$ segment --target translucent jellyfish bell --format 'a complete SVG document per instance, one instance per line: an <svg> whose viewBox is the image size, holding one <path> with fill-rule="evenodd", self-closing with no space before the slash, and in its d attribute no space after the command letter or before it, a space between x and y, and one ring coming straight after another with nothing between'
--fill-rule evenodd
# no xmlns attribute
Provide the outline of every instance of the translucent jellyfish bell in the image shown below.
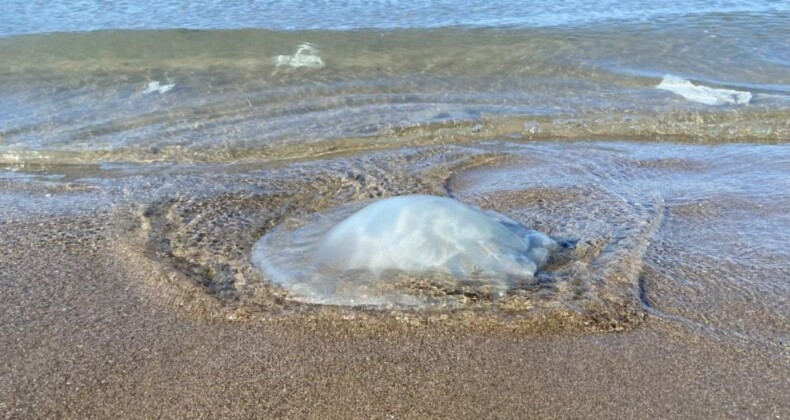
<svg viewBox="0 0 790 420"><path fill-rule="evenodd" d="M264 236L255 247L253 261L270 280L284 287L303 300L316 303L351 304L415 303L405 292L392 283L399 273L420 276L440 275L461 283L470 279L487 279L500 290L508 288L508 281L529 279L546 261L558 244L546 235L526 229L501 215L487 214L450 198L422 195L408 195L379 200L344 218L320 217L302 227L289 232L277 232ZM297 259L288 256L293 253L301 254Z"/></svg>
<svg viewBox="0 0 790 420"><path fill-rule="evenodd" d="M532 238L522 238L499 222L481 212L452 199L425 195L415 195L390 198L373 203L352 215L330 230L319 243L315 254L321 263L336 269L347 270L364 269L375 273L387 270L400 270L406 272L437 272L466 276L476 272L484 274L506 273L515 276L532 276L548 257L547 241L535 241L537 246L531 246Z"/></svg>

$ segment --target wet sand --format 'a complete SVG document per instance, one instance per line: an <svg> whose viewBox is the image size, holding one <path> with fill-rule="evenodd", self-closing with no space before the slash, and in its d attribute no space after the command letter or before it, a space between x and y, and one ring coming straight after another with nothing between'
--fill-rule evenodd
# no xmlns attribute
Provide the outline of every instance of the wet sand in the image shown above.
<svg viewBox="0 0 790 420"><path fill-rule="evenodd" d="M0 413L9 418L69 417L174 418L194 417L387 418L681 417L780 418L790 417L790 355L788 351L788 264L783 255L787 227L786 148L766 146L699 147L640 144L479 144L478 148L430 148L407 152L383 152L261 169L224 167L203 171L188 167L140 177L106 170L51 182L12 181L2 185L5 217L0 226ZM508 214L555 235L578 233L585 239L603 238L595 257L575 260L589 276L552 277L546 290L526 290L500 301L530 303L520 308L477 300L458 310L432 312L313 307L286 300L255 276L248 257L254 241L289 214L304 214L349 201L414 192L454 195L463 201Z"/></svg>
<svg viewBox="0 0 790 420"><path fill-rule="evenodd" d="M352 321L338 320L334 326L295 322L250 325L192 320L131 293L130 279L120 265L110 263L96 237L60 239L62 232L83 230L92 222L58 221L4 226L0 250L2 293L0 409L6 418L56 417L177 418L191 417L402 418L426 417L449 418L611 417L660 418L683 417L784 418L790 415L788 400L790 365L786 358L749 345L737 347L695 334L655 317L648 317L641 327L629 332L604 334L518 335L480 331L449 332L440 325L386 330L361 327ZM49 241L33 243L25 239L30 228L52 235Z"/></svg>

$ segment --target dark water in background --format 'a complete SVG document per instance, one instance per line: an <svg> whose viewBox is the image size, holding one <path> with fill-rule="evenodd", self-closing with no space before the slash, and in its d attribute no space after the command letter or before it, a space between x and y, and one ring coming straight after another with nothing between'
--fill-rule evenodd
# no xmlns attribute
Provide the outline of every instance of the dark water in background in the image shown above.
<svg viewBox="0 0 790 420"><path fill-rule="evenodd" d="M787 352L789 263L782 255L789 239L790 171L790 2L644 2L577 1L559 6L545 1L515 7L509 2L433 2L431 8L398 2L251 2L229 7L222 3L86 2L7 2L0 14L0 200L7 227L29 219L99 214L131 272L139 272L138 258L156 262L173 282L148 284L162 302L176 301L198 289L220 308L198 310L236 317L236 312L308 311L262 279L248 261L253 244L272 227L350 202L409 193L448 195L486 209L492 209L555 236L579 241L579 251L554 264L541 287L520 289L501 301L439 288L458 304L486 313L531 314L534 309L559 311L599 330L628 328L648 312L701 334Z"/></svg>
<svg viewBox="0 0 790 420"><path fill-rule="evenodd" d="M208 29L263 28L274 30L295 30L318 29L343 30L364 28L391 29L430 28L454 26L477 27L561 27L618 22L647 21L717 13L762 15L790 11L790 4L784 1L696 0L681 2L644 2L636 0L578 0L563 2L539 0L525 2L468 0L462 1L441 0L428 2L402 1L317 0L309 1L270 0L264 1L249 0L233 2L210 0L196 2L177 0L151 2L135 1L34 1L8 0L0 13L0 36L16 35L25 33L76 32L113 29L164 29L175 28Z"/></svg>

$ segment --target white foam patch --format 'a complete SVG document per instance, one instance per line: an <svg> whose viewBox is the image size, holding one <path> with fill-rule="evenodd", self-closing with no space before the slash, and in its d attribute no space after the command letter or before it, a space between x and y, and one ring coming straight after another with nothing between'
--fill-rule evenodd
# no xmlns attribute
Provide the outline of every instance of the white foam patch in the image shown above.
<svg viewBox="0 0 790 420"><path fill-rule="evenodd" d="M175 86L175 84L169 84L163 85L158 81L150 81L146 89L141 94L147 94L156 93L163 94L172 90Z"/></svg>
<svg viewBox="0 0 790 420"><path fill-rule="evenodd" d="M276 67L308 68L319 69L325 67L325 63L319 55L320 51L314 46L308 43L303 43L298 46L294 55L279 55L272 58L273 61Z"/></svg>
<svg viewBox="0 0 790 420"><path fill-rule="evenodd" d="M254 248L252 259L268 280L287 289L298 299L306 302L344 305L419 304L408 292L399 290L392 274L427 275L438 274L454 279L460 284L469 279L481 280L503 293L516 281L530 280L546 262L557 243L544 234L526 229L501 215L487 214L450 198L422 195L408 195L379 200L350 215L339 220L333 215L321 215L305 225L294 230L276 229L263 237Z"/></svg>
<svg viewBox="0 0 790 420"><path fill-rule="evenodd" d="M700 85L696 85L689 81L679 77L667 74L656 88L669 91L681 96L687 100L708 105L747 104L751 101L752 95L750 92L727 89L718 89Z"/></svg>

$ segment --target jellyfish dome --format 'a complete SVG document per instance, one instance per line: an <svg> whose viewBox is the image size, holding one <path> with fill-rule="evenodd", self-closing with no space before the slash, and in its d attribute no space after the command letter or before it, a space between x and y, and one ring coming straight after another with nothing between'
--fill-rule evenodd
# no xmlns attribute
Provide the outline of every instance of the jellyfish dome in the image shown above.
<svg viewBox="0 0 790 420"><path fill-rule="evenodd" d="M316 255L321 263L336 269L347 270L362 269L374 272L386 270L399 270L407 272L440 272L466 276L473 272L492 273L504 273L516 276L532 276L548 257L548 242L536 236L525 238L520 237L496 220L479 211L450 198L422 195L395 197L378 201L360 210L331 229L319 242Z"/></svg>
<svg viewBox="0 0 790 420"><path fill-rule="evenodd" d="M319 216L295 229L275 230L260 240L253 252L253 262L269 280L284 287L301 300L316 303L349 304L414 303L407 290L399 290L396 279L413 276L440 276L445 283L449 279L461 283L471 279L488 279L500 289L507 288L508 282L529 280L546 262L550 254L557 246L556 242L544 234L526 229L502 215L486 213L450 198L425 195L407 195L378 200L350 214L348 210Z"/></svg>

